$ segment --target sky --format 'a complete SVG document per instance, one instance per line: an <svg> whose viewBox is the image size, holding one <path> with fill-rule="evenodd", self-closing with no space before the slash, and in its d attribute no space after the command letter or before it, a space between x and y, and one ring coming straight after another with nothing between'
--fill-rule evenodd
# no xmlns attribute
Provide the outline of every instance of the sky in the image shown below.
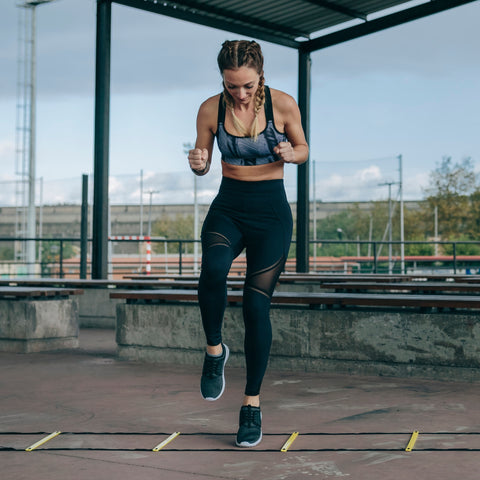
<svg viewBox="0 0 480 480"><path fill-rule="evenodd" d="M476 169L480 171L480 57L478 53L480 14L480 0L469 4L313 53L310 146L312 196L318 201L362 201L386 199L389 193L385 183L392 182L393 196L398 195L400 155L402 160L404 200L422 199L431 173L446 155L459 162L465 157L472 157ZM191 203L193 199L193 179L184 152L184 144L195 142L195 120L200 103L221 90L221 80L216 64L216 56L223 40L245 38L238 35L118 5L112 4L112 27L110 155L110 198L112 203L138 203L140 196L140 172L143 172L144 196L151 190L154 203ZM37 102L36 153L37 203L79 203L81 198L81 175L89 173L92 186L93 156L96 3L92 0L57 0L37 7ZM0 0L0 206L15 203L15 133L17 96L18 24L19 11L16 0ZM264 53L266 83L297 98L297 51L259 40ZM200 202L210 202L217 189L221 177L219 153L215 150L212 170L207 176L197 179ZM288 164L285 171L287 191L290 201L296 198L296 167Z"/></svg>

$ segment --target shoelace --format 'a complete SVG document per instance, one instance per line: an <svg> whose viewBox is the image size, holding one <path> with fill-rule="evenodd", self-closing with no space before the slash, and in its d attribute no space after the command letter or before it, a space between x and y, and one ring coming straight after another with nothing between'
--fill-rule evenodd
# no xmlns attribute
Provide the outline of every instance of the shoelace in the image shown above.
<svg viewBox="0 0 480 480"><path fill-rule="evenodd" d="M219 357L212 357L207 355L206 360L204 364L203 375L211 378L212 377L219 376L222 372L224 358L223 356Z"/></svg>
<svg viewBox="0 0 480 480"><path fill-rule="evenodd" d="M252 406L248 404L246 409L242 409L241 422L242 425L245 425L249 427L252 426L259 426L259 423L256 418L259 414L258 410L253 410Z"/></svg>

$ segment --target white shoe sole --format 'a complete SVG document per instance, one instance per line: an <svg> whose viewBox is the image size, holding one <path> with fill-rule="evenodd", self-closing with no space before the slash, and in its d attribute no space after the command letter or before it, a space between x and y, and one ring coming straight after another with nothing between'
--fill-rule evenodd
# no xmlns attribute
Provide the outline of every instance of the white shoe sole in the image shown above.
<svg viewBox="0 0 480 480"><path fill-rule="evenodd" d="M261 442L262 438L262 434L261 432L259 439L255 442L254 443L244 442L238 443L236 440L236 446L238 447L247 448L256 446Z"/></svg>
<svg viewBox="0 0 480 480"><path fill-rule="evenodd" d="M256 446L257 445L261 442L262 438L262 432L261 430L259 439L254 443L244 442L235 442L237 447L247 448ZM262 412L260 412L260 418L262 421Z"/></svg>

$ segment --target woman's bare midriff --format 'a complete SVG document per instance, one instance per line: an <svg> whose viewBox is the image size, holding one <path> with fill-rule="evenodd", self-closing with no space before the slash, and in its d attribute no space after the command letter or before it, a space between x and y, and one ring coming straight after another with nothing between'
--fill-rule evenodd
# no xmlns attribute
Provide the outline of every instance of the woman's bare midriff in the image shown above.
<svg viewBox="0 0 480 480"><path fill-rule="evenodd" d="M235 180L244 181L259 181L283 179L284 175L284 162L280 161L275 162L263 165L245 166L231 165L223 161L222 162L222 175Z"/></svg>

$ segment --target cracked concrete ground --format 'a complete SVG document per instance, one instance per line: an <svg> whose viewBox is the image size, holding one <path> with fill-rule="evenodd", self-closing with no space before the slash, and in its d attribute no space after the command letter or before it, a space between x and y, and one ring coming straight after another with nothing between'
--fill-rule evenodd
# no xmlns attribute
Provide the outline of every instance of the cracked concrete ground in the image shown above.
<svg viewBox="0 0 480 480"><path fill-rule="evenodd" d="M199 377L202 367L145 364L116 360L113 330L81 330L79 350L31 354L0 353L0 462L3 478L65 480L157 479L174 480L207 479L263 480L351 478L357 480L394 480L414 476L420 479L453 480L478 480L480 465L480 384L411 379L268 371L262 388L263 440L258 447L248 450L235 448L234 442L244 381L244 369L226 367L226 393L216 402L204 402L199 395ZM24 449L56 430L62 433L30 453ZM181 433L159 452L152 452L153 448L174 432ZM293 432L300 433L287 452L279 451ZM411 452L404 451L414 430L420 432Z"/></svg>

